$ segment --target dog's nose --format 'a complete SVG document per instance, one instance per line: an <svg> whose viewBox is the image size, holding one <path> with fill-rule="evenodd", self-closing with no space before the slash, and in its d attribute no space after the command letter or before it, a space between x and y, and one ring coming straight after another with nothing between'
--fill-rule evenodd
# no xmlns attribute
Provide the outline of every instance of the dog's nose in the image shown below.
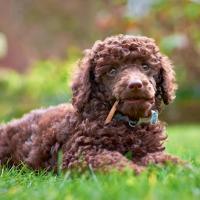
<svg viewBox="0 0 200 200"><path fill-rule="evenodd" d="M141 89L143 85L141 80L137 79L138 80L134 80L130 81L129 86L128 84L129 89Z"/></svg>

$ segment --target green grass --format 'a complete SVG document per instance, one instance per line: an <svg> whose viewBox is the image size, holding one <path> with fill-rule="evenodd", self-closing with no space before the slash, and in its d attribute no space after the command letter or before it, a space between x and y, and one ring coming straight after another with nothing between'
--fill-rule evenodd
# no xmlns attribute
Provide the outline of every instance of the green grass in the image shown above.
<svg viewBox="0 0 200 200"><path fill-rule="evenodd" d="M43 173L45 172L36 173L27 169L1 169L0 174L0 199L17 199L21 200L26 199L64 199L68 200L75 199L82 199L91 200L106 199L110 200L120 199L124 200L133 199L144 199L148 200L173 199L200 199L200 158L199 154L200 146L200 126L194 125L184 126L174 126L168 128L169 137L167 147L167 151L171 153L179 156L183 159L188 160L192 165L188 167L173 166L161 167L152 166L139 176L134 176L132 172L128 171L122 174L115 172L108 174L96 174L90 173L79 176L72 177L68 174L63 174L56 176L50 173Z"/></svg>

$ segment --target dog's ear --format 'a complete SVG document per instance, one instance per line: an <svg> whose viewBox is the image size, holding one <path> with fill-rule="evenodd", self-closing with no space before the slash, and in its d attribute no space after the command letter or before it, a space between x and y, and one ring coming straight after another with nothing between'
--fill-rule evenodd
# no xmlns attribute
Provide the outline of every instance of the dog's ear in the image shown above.
<svg viewBox="0 0 200 200"><path fill-rule="evenodd" d="M87 103L89 101L91 92L92 66L91 61L88 56L85 56L79 63L79 70L72 84L72 92L73 94L72 99L72 103L75 108L76 109L80 112L82 111L84 107Z"/></svg>
<svg viewBox="0 0 200 200"><path fill-rule="evenodd" d="M175 73L173 69L173 66L170 61L166 56L162 56L161 61L161 65L162 65L160 73L160 84L159 82L160 88L161 91L160 91L162 99L165 104L168 104L174 100L175 96L175 91L176 93L177 86L175 78Z"/></svg>

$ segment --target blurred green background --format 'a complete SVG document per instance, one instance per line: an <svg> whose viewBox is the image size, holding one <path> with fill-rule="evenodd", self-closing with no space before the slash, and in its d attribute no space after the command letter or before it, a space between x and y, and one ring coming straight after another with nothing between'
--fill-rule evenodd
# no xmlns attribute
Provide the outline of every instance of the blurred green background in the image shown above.
<svg viewBox="0 0 200 200"><path fill-rule="evenodd" d="M54 0L22 0L18 1L12 0L0 0L0 122L6 122L12 118L16 118L21 116L32 109L40 107L44 107L70 101L71 96L70 85L70 80L72 75L75 70L77 61L81 58L83 49L88 48L98 39L102 39L107 36L120 33L138 35L145 35L154 38L162 51L170 57L175 66L179 88L175 102L163 111L162 117L169 123L200 123L200 0L100 0L76 0L72 1Z"/></svg>

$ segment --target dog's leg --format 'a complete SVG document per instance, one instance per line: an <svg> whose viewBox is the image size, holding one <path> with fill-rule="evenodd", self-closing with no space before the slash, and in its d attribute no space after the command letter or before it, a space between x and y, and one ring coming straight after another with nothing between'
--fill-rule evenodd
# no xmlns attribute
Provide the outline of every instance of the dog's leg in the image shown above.
<svg viewBox="0 0 200 200"><path fill-rule="evenodd" d="M61 142L68 136L65 132L67 123L66 116L69 111L68 107L63 105L52 107L47 109L35 110L18 120L11 121L10 123L0 126L0 164L17 165L23 163L34 169L54 169L57 161L57 153Z"/></svg>
<svg viewBox="0 0 200 200"><path fill-rule="evenodd" d="M91 150L83 152L77 156L73 156L69 153L65 152L63 156L63 169L74 169L83 170L92 168L95 171L105 172L113 170L117 170L122 171L126 169L133 169L133 171L137 174L138 174L143 171L144 167L138 165L133 163L121 154L118 152L114 151L110 151L101 149L102 150L94 151L96 150Z"/></svg>
<svg viewBox="0 0 200 200"><path fill-rule="evenodd" d="M150 153L143 157L139 158L137 158L133 159L134 162L139 164L140 165L146 166L150 164L161 164L163 165L171 163L174 164L186 164L186 162L175 156L173 156L169 154L167 154L163 152L158 152L154 153Z"/></svg>

